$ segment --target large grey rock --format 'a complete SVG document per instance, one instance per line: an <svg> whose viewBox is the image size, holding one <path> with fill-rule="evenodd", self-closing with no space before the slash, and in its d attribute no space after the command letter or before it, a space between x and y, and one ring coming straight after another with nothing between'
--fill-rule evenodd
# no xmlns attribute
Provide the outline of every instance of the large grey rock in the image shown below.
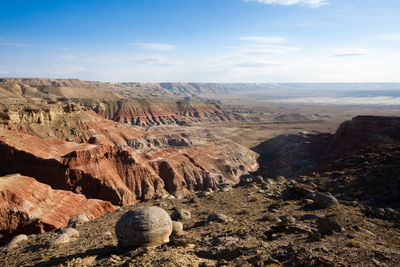
<svg viewBox="0 0 400 267"><path fill-rule="evenodd" d="M89 222L89 219L87 215L85 214L79 214L81 215L77 215L71 218L68 223L68 227L75 227L79 225L81 225L87 222Z"/></svg>
<svg viewBox="0 0 400 267"><path fill-rule="evenodd" d="M23 241L28 239L29 238L25 235L23 233L12 238L10 242L1 249L3 250L7 250L12 249L18 246L19 243Z"/></svg>
<svg viewBox="0 0 400 267"><path fill-rule="evenodd" d="M126 212L119 220L116 224L115 230L120 246L125 247L141 247L139 246L154 247L164 243L169 242L169 238L172 232L172 222L170 217L166 211L159 207L151 206L153 207L148 207Z"/></svg>
<svg viewBox="0 0 400 267"><path fill-rule="evenodd" d="M314 200L314 204L318 207L323 209L328 208L330 208L339 205L339 203L337 199L335 197L328 193L316 193Z"/></svg>

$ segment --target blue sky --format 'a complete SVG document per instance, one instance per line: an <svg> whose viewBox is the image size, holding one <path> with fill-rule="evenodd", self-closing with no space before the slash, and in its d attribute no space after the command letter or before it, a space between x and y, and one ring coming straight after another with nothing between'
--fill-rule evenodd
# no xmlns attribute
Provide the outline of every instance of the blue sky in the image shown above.
<svg viewBox="0 0 400 267"><path fill-rule="evenodd" d="M0 0L2 11L0 15L0 77L31 77L76 78L87 80L114 81L187 81L210 82L400 82L400 1L396 0L116 0L74 0L66 1L56 0L38 1Z"/></svg>

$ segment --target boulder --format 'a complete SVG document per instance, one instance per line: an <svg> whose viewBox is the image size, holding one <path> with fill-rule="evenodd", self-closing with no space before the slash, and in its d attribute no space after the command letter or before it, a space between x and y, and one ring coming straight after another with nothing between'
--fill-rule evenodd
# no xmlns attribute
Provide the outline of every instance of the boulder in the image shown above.
<svg viewBox="0 0 400 267"><path fill-rule="evenodd" d="M79 237L79 233L76 229L67 227L68 228L64 228L61 230L61 234L64 234L70 237L71 238L77 238Z"/></svg>
<svg viewBox="0 0 400 267"><path fill-rule="evenodd" d="M294 193L302 197L305 197L310 194L314 193L314 192L311 187L304 184L296 183L298 184L294 184L293 189Z"/></svg>
<svg viewBox="0 0 400 267"><path fill-rule="evenodd" d="M191 215L190 211L187 210L182 208L173 208L176 210L172 213L171 218L171 219L175 220L179 220L183 219L183 220L192 218L191 217Z"/></svg>
<svg viewBox="0 0 400 267"><path fill-rule="evenodd" d="M224 214L212 214L208 216L207 220L210 221L224 222L228 222L232 220L232 219L227 216Z"/></svg>
<svg viewBox="0 0 400 267"><path fill-rule="evenodd" d="M319 218L316 222L317 228L319 233L323 235L328 235L333 233L334 232L343 232L343 228L341 226L335 219L327 217L323 218Z"/></svg>
<svg viewBox="0 0 400 267"><path fill-rule="evenodd" d="M166 211L159 207L151 206L153 207L148 207L126 212L116 223L115 230L118 240L119 245L126 248L143 246L148 247L154 247L164 243L169 242L169 238L172 232L172 222L170 217Z"/></svg>
<svg viewBox="0 0 400 267"><path fill-rule="evenodd" d="M183 228L183 224L181 222L173 221L172 222L172 231L171 236L176 236L178 237L183 235L184 233Z"/></svg>
<svg viewBox="0 0 400 267"><path fill-rule="evenodd" d="M66 243L70 242L71 240L68 234L58 234L54 236L47 242L48 247L49 246L55 246Z"/></svg>
<svg viewBox="0 0 400 267"><path fill-rule="evenodd" d="M90 221L87 215L85 214L81 214L73 217L68 221L68 227L75 227L79 225L81 225L85 223Z"/></svg>
<svg viewBox="0 0 400 267"><path fill-rule="evenodd" d="M296 219L292 216L288 215L284 216L282 216L280 217L281 221L279 224L282 225L292 225L296 223Z"/></svg>
<svg viewBox="0 0 400 267"><path fill-rule="evenodd" d="M79 237L79 233L76 229L68 227L66 228L64 228L50 239L47 243L48 246L53 246L65 243L67 243L78 238Z"/></svg>
<svg viewBox="0 0 400 267"><path fill-rule="evenodd" d="M318 207L323 209L328 208L330 208L339 205L339 203L337 199L335 197L328 193L316 193L316 195L314 199L314 204Z"/></svg>
<svg viewBox="0 0 400 267"><path fill-rule="evenodd" d="M22 234L18 235L12 238L10 242L5 246L4 245L3 250L7 250L12 249L18 246L19 243L25 240L28 240L28 237L26 235Z"/></svg>

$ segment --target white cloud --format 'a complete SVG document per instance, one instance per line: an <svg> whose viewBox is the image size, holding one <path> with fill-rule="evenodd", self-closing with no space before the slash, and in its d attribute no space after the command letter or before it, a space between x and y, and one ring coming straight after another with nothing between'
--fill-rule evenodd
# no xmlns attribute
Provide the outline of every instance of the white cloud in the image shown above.
<svg viewBox="0 0 400 267"><path fill-rule="evenodd" d="M264 4L275 4L287 6L299 4L314 8L329 4L328 3L328 1L324 0L244 0L247 2L256 2Z"/></svg>
<svg viewBox="0 0 400 267"><path fill-rule="evenodd" d="M257 43L262 43L267 44L267 43L271 44L276 44L286 42L286 39L285 39L281 37L266 37L253 36L249 37L241 37L240 39L245 41L249 41Z"/></svg>
<svg viewBox="0 0 400 267"><path fill-rule="evenodd" d="M9 73L9 72L4 70L0 70L0 75L10 74Z"/></svg>
<svg viewBox="0 0 400 267"><path fill-rule="evenodd" d="M149 50L163 51L167 51L172 50L176 48L176 46L172 44L171 44L153 43L134 43L133 45L142 49Z"/></svg>
<svg viewBox="0 0 400 267"><path fill-rule="evenodd" d="M387 34L379 36L379 39L387 41L400 41L400 34Z"/></svg>

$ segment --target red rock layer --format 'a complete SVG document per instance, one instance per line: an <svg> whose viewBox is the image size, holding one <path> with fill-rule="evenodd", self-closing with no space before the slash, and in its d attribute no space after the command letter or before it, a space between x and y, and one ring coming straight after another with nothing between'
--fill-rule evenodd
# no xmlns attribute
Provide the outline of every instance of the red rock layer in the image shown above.
<svg viewBox="0 0 400 267"><path fill-rule="evenodd" d="M147 199L166 191L175 195L185 195L190 191L212 187L225 182L236 183L240 175L256 168L255 154L245 148L227 143L203 145L194 147L172 148L162 150L155 152L149 156L136 151L128 147L109 145L80 144L58 140L46 140L12 131L3 130L3 136L0 136L0 157L4 160L0 168L0 175L19 173L33 177L40 182L50 185L53 189L62 189L84 194L87 198L97 198L109 201L116 205L132 204L142 199ZM127 129L123 136L128 136L132 129ZM110 136L120 137L114 133Z"/></svg>
<svg viewBox="0 0 400 267"><path fill-rule="evenodd" d="M58 190L54 190L48 185L41 183L30 177L15 175L0 177L0 243L17 234L36 234L55 229L61 227L65 227L70 218L83 213L88 215L94 218L106 213L114 211L117 207L106 201L91 199L87 199L83 194L75 194L69 191Z"/></svg>
<svg viewBox="0 0 400 267"><path fill-rule="evenodd" d="M221 121L231 120L231 114L222 110L219 106L213 104L209 104L198 102L187 102L185 101L179 102L164 100L129 100L121 100L117 102L110 101L93 108L95 111L106 118L123 123L128 123L134 125L155 125L196 121L204 120L204 119Z"/></svg>

